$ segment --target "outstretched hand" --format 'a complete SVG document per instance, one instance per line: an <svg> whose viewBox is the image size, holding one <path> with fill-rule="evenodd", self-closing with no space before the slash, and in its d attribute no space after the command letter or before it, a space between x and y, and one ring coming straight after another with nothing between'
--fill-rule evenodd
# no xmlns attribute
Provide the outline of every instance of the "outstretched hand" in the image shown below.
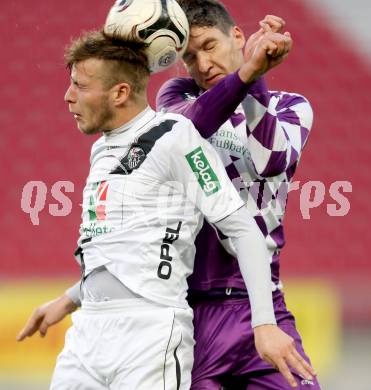
<svg viewBox="0 0 371 390"><path fill-rule="evenodd" d="M284 332L276 325L262 325L254 328L255 345L258 353L261 358L270 364L280 372L291 386L292 387L297 387L298 385L290 369L290 368L300 375L303 379L312 380L316 373L309 363L305 361L301 355L297 352L293 338Z"/></svg>
<svg viewBox="0 0 371 390"><path fill-rule="evenodd" d="M62 295L56 299L46 303L40 306L34 310L31 316L28 320L24 328L21 330L16 339L18 341L22 341L27 337L31 337L35 332L39 331L40 335L43 337L45 336L49 327L63 320L66 315L76 310L77 306L67 295Z"/></svg>

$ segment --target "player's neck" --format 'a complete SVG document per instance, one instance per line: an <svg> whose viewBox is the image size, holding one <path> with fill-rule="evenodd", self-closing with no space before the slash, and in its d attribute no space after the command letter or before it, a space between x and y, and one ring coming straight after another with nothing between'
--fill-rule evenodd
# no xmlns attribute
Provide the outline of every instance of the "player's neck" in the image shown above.
<svg viewBox="0 0 371 390"><path fill-rule="evenodd" d="M135 101L129 104L123 109L118 111L116 116L113 119L112 124L112 128L115 129L119 128L123 126L131 121L143 111L148 107L148 103L147 99L143 99Z"/></svg>

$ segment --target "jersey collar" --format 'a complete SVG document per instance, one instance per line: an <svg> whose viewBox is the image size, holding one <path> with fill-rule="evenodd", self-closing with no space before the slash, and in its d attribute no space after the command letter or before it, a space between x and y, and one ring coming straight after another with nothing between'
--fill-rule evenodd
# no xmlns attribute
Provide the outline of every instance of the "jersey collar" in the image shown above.
<svg viewBox="0 0 371 390"><path fill-rule="evenodd" d="M132 137L137 133L149 122L156 116L156 112L148 105L144 110L137 115L130 121L126 123L120 127L104 134L105 144L116 144L120 141L126 140Z"/></svg>

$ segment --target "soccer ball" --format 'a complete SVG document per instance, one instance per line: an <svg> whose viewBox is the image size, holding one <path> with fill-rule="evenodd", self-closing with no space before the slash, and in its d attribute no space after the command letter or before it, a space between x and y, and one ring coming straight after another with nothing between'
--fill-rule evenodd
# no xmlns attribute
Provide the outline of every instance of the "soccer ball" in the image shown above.
<svg viewBox="0 0 371 390"><path fill-rule="evenodd" d="M109 35L115 34L125 39L138 39L148 44L147 52L149 67L152 73L167 69L176 62L184 52L187 46L189 37L189 27L187 19L183 11L179 5L175 0L117 0L110 10L105 23L104 28L105 33Z"/></svg>

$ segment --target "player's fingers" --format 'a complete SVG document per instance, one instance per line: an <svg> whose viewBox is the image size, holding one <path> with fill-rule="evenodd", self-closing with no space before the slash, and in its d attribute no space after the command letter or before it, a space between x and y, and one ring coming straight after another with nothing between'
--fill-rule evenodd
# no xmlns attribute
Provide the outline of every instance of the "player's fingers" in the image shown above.
<svg viewBox="0 0 371 390"><path fill-rule="evenodd" d="M302 363L306 361L302 358L303 357L298 358L292 353L291 353L286 356L286 361L293 370L303 378L308 380L312 380L313 378L312 374L310 372L307 368L305 364Z"/></svg>
<svg viewBox="0 0 371 390"><path fill-rule="evenodd" d="M290 51L292 47L292 40L291 36L283 34L276 33L270 32L265 32L263 36L259 39L266 42L272 41L271 42L276 45L275 52L271 52L269 53L270 55L274 54L275 56L279 56L284 54Z"/></svg>
<svg viewBox="0 0 371 390"><path fill-rule="evenodd" d="M39 328L39 332L42 338L43 337L47 334L47 331L50 325L47 321L44 320L41 324Z"/></svg>
<svg viewBox="0 0 371 390"><path fill-rule="evenodd" d="M273 42L275 46L274 49L272 44L272 48L271 46L270 50L267 50L267 54L268 54L274 58L279 58L286 54L285 48L283 43L278 41Z"/></svg>
<svg viewBox="0 0 371 390"><path fill-rule="evenodd" d="M282 24L274 20L269 20L264 22L270 26L270 27L273 32L281 32L283 27Z"/></svg>
<svg viewBox="0 0 371 390"><path fill-rule="evenodd" d="M275 53L277 49L277 44L271 40L269 39L265 39L263 40L262 41L262 47L265 52L269 55L273 56Z"/></svg>
<svg viewBox="0 0 371 390"><path fill-rule="evenodd" d="M309 375L316 376L316 372L312 366L301 356L295 348L294 349L292 352L292 353L294 357L305 370L311 374ZM305 377L305 379L309 379L307 378Z"/></svg>
<svg viewBox="0 0 371 390"><path fill-rule="evenodd" d="M27 335L24 329L22 329L18 334L16 337L17 342L18 341L20 341L24 340L24 339Z"/></svg>
<svg viewBox="0 0 371 390"><path fill-rule="evenodd" d="M261 21L262 22L259 22L260 27L264 30L265 33L270 32L272 32L272 30L269 24L265 22Z"/></svg>
<svg viewBox="0 0 371 390"><path fill-rule="evenodd" d="M287 37L283 35L279 35L274 37L274 42L276 43L277 47L277 49L274 54L278 57L286 54L290 51L292 46L292 42L291 38Z"/></svg>
<svg viewBox="0 0 371 390"><path fill-rule="evenodd" d="M282 32L283 28L284 27L286 23L285 22L282 18L272 15L266 15L264 19L261 21L260 22L268 24L273 32Z"/></svg>
<svg viewBox="0 0 371 390"><path fill-rule="evenodd" d="M33 313L27 322L25 326L18 335L16 339L18 340L16 341L22 341L24 338L32 336L39 328L40 324L42 321L44 316L38 307Z"/></svg>
<svg viewBox="0 0 371 390"><path fill-rule="evenodd" d="M28 323L19 333L16 338L17 341L21 341L28 337L32 336L37 330L38 328L37 324L34 322L30 323Z"/></svg>
<svg viewBox="0 0 371 390"><path fill-rule="evenodd" d="M290 386L294 388L298 386L298 385L288 366L283 358L279 358L275 363L276 367L284 377L290 385Z"/></svg>
<svg viewBox="0 0 371 390"><path fill-rule="evenodd" d="M260 28L259 30L251 35L248 40L249 43L253 43L255 42L263 36L264 34L265 33L263 28Z"/></svg>
<svg viewBox="0 0 371 390"><path fill-rule="evenodd" d="M284 27L286 24L286 23L284 19L276 15L266 15L264 19L265 20L272 20L277 22L283 25Z"/></svg>

